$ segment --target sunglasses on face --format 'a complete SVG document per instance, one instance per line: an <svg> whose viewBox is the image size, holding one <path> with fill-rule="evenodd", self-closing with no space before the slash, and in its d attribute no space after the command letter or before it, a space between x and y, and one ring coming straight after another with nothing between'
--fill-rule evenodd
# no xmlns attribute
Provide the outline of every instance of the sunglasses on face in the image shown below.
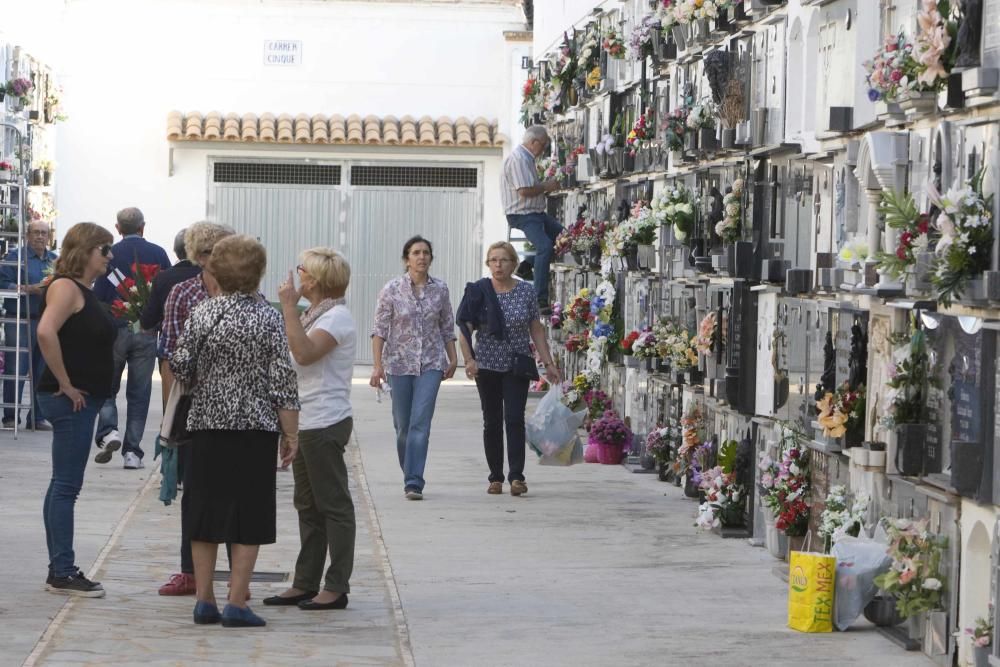
<svg viewBox="0 0 1000 667"><path fill-rule="evenodd" d="M102 257L106 257L110 254L112 249L112 245L108 244L104 244L99 247Z"/></svg>

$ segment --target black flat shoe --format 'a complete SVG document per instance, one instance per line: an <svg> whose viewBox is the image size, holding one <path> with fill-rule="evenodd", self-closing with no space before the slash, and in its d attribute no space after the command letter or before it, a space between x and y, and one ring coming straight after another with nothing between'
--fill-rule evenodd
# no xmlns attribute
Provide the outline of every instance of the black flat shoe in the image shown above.
<svg viewBox="0 0 1000 667"><path fill-rule="evenodd" d="M318 594L315 592L306 592L298 595L287 597L283 597L279 595L266 598L263 600L263 604L269 606L290 606L297 605L302 602L310 600Z"/></svg>
<svg viewBox="0 0 1000 667"><path fill-rule="evenodd" d="M308 611L317 610L326 610L343 609L347 607L348 603L348 595L345 593L341 593L339 597L331 602L327 603L317 603L310 601L303 601L298 603L299 609Z"/></svg>

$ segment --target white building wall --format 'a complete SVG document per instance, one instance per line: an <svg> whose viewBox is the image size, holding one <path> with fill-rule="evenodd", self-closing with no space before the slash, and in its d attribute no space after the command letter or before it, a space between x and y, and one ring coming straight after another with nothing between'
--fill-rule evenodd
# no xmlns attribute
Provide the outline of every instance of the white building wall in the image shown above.
<svg viewBox="0 0 1000 667"><path fill-rule="evenodd" d="M536 54L543 54L562 39L563 32L575 25L590 14L597 6L619 7L621 2L607 0L603 2L599 0L534 0L534 22L533 26L534 40L534 50Z"/></svg>
<svg viewBox="0 0 1000 667"><path fill-rule="evenodd" d="M79 220L93 220L111 228L116 210L134 204L146 213L148 238L169 248L176 230L206 215L207 177L204 151L176 151L173 176L168 175L169 145L165 137L165 121L168 110L297 113L458 116L500 119L502 132L510 134L508 92L496 84L510 77L504 32L525 27L520 8L509 4L478 2L456 3L247 0L94 0L64 3L58 11L48 10L48 43L40 35L35 43L48 54L63 86L67 122L59 126L56 183L60 233ZM484 239L503 237L507 231L498 199L496 167L487 159L484 200L485 220ZM292 67L264 66L263 42L277 39L302 41L302 65Z"/></svg>

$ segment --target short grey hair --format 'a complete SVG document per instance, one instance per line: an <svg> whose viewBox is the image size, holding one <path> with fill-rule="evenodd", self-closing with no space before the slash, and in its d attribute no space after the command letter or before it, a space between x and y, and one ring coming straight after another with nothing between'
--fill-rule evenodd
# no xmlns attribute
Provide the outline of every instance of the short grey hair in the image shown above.
<svg viewBox="0 0 1000 667"><path fill-rule="evenodd" d="M526 129L522 140L522 144L527 144L532 141L539 140L544 141L548 139L548 132L546 127L541 125L532 125Z"/></svg>
<svg viewBox="0 0 1000 667"><path fill-rule="evenodd" d="M119 211L116 216L119 230L123 235L136 234L144 228L145 223L143 214L140 209L133 207L128 207Z"/></svg>
<svg viewBox="0 0 1000 667"><path fill-rule="evenodd" d="M187 255L185 245L185 237L186 229L182 229L176 234L173 245L173 249L175 254L179 260L183 260L187 259Z"/></svg>
<svg viewBox="0 0 1000 667"><path fill-rule="evenodd" d="M187 256L196 264L203 267L207 264L209 258L202 255L210 254L215 244L222 239L235 234L234 230L229 226L207 221L201 221L193 224L185 230L185 248Z"/></svg>

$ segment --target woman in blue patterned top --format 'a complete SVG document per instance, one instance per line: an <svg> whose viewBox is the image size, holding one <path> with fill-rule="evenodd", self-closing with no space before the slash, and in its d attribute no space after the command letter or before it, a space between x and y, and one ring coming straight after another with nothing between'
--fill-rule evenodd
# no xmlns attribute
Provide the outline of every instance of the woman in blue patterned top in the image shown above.
<svg viewBox="0 0 1000 667"><path fill-rule="evenodd" d="M508 474L511 495L518 496L528 491L523 472L525 460L525 411L530 379L514 372L512 363L516 354L534 356L531 350L532 341L545 366L545 377L552 384L561 383L561 376L552 358L541 322L535 292L530 284L513 278L513 273L518 263L518 254L509 242L496 242L489 247L486 262L491 276L467 285L458 316L463 335L460 340L466 365L466 376L475 379L480 396L484 422L484 447L490 471L488 493L499 494L503 492L504 470L503 462L505 429L507 438ZM473 353L470 329L476 331Z"/></svg>

